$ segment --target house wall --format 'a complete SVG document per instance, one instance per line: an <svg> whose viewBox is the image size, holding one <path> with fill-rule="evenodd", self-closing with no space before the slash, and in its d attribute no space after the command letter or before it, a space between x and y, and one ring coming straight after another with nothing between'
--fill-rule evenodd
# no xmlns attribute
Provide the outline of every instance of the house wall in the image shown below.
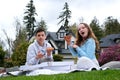
<svg viewBox="0 0 120 80"><path fill-rule="evenodd" d="M63 41L65 34L65 30L60 30L58 34L57 32L57 35L58 39L62 39Z"/></svg>

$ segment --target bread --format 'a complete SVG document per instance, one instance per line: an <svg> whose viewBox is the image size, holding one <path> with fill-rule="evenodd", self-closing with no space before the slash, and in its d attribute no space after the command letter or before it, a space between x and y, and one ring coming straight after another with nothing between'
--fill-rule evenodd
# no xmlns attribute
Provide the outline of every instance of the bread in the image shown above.
<svg viewBox="0 0 120 80"><path fill-rule="evenodd" d="M68 36L64 36L64 39L68 42L72 41L71 40L71 35L66 35Z"/></svg>
<svg viewBox="0 0 120 80"><path fill-rule="evenodd" d="M55 49L51 47L47 47L46 51L47 49L47 51L51 51Z"/></svg>

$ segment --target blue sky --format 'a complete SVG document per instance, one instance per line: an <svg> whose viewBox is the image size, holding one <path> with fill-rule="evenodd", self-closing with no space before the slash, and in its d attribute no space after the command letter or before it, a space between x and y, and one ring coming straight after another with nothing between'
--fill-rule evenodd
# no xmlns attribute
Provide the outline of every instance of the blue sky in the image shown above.
<svg viewBox="0 0 120 80"><path fill-rule="evenodd" d="M46 22L48 27L49 32L50 31L52 31L56 32L60 26L56 24L60 21L57 19L64 6L64 3L67 2L69 6L69 8L72 12L72 16L70 20L70 24L77 23L79 23L80 20L82 16L84 20L84 22L88 23L96 16L100 23L101 25L104 21L106 17L107 18L109 16L113 16L115 18L120 19L120 9L119 11L120 4L120 0L34 0L34 4L36 8L36 13L37 11L38 16L36 16L37 21L40 21L42 17ZM23 14L26 8L25 6L29 3L30 0L0 0L0 11L1 9L0 18L0 37L1 39L5 39L5 38L4 34L2 30L4 29L9 35L8 35L11 39L15 39L15 19L18 18L22 23L23 16L24 16Z"/></svg>

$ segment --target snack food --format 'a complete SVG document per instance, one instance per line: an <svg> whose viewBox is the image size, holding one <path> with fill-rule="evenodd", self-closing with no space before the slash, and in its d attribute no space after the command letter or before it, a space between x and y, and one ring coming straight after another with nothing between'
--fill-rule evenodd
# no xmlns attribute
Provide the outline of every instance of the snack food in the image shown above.
<svg viewBox="0 0 120 80"><path fill-rule="evenodd" d="M50 51L54 50L54 48L50 47L49 47L45 50Z"/></svg>
<svg viewBox="0 0 120 80"><path fill-rule="evenodd" d="M64 39L68 42L72 41L71 40L71 35L66 35L68 36L64 36Z"/></svg>

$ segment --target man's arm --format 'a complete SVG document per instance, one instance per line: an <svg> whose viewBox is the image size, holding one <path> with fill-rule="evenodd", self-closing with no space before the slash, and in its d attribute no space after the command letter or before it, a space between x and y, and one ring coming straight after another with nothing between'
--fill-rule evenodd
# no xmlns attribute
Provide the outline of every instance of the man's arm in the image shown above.
<svg viewBox="0 0 120 80"><path fill-rule="evenodd" d="M36 58L37 53L36 53L33 45L30 45L28 48L26 60L26 64L29 65L33 65L38 64L39 60L39 59Z"/></svg>

